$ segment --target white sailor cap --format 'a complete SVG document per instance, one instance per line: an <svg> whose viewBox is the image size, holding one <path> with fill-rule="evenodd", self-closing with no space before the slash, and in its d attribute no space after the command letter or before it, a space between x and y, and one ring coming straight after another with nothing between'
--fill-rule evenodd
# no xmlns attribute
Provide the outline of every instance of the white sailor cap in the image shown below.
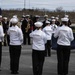
<svg viewBox="0 0 75 75"><path fill-rule="evenodd" d="M9 21L14 24L14 23L18 23L18 19L14 18L13 18Z"/></svg>
<svg viewBox="0 0 75 75"><path fill-rule="evenodd" d="M13 18L17 18L17 15L13 15Z"/></svg>
<svg viewBox="0 0 75 75"><path fill-rule="evenodd" d="M7 17L2 18L6 20L7 20Z"/></svg>
<svg viewBox="0 0 75 75"><path fill-rule="evenodd" d="M44 15L44 17L48 17L48 15Z"/></svg>
<svg viewBox="0 0 75 75"><path fill-rule="evenodd" d="M26 15L26 17L30 17L30 15Z"/></svg>
<svg viewBox="0 0 75 75"><path fill-rule="evenodd" d="M65 15L66 18L70 17L68 16L70 15Z"/></svg>
<svg viewBox="0 0 75 75"><path fill-rule="evenodd" d="M57 20L60 18L56 17Z"/></svg>
<svg viewBox="0 0 75 75"><path fill-rule="evenodd" d="M37 21L39 22L35 22L34 25L37 27L41 27L43 24L44 23Z"/></svg>
<svg viewBox="0 0 75 75"><path fill-rule="evenodd" d="M51 15L51 19L54 19L56 17L52 16Z"/></svg>
<svg viewBox="0 0 75 75"><path fill-rule="evenodd" d="M47 19L46 22L47 24L51 24L50 23Z"/></svg>
<svg viewBox="0 0 75 75"><path fill-rule="evenodd" d="M25 15L22 15L22 18L25 18Z"/></svg>
<svg viewBox="0 0 75 75"><path fill-rule="evenodd" d="M54 19L52 19L52 21L57 21Z"/></svg>
<svg viewBox="0 0 75 75"><path fill-rule="evenodd" d="M0 18L2 18L2 15L0 15Z"/></svg>
<svg viewBox="0 0 75 75"><path fill-rule="evenodd" d="M35 15L35 17L39 18L40 16L39 15Z"/></svg>
<svg viewBox="0 0 75 75"><path fill-rule="evenodd" d="M69 22L67 21L70 19L63 17L65 18L61 18L61 21Z"/></svg>

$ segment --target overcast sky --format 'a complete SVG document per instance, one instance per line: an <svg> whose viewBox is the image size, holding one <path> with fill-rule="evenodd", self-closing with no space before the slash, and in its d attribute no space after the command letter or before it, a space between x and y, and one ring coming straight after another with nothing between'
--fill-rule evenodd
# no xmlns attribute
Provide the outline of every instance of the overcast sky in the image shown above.
<svg viewBox="0 0 75 75"><path fill-rule="evenodd" d="M62 10L75 10L75 0L5 0L0 0L0 6L2 9L6 9L17 8L24 8L24 1L25 1L25 8L31 8L29 9L35 8L33 9L38 8L43 8L51 10L55 10L56 8L61 7L64 9Z"/></svg>

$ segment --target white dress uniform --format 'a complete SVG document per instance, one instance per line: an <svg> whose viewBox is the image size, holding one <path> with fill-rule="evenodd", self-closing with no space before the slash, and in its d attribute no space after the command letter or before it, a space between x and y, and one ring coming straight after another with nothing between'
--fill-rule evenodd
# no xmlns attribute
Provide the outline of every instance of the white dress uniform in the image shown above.
<svg viewBox="0 0 75 75"><path fill-rule="evenodd" d="M17 23L15 24L17 24L18 20L15 18L13 18L11 22L12 22L12 25L8 30L9 38L10 36L10 44L9 48L10 56L10 69L12 74L17 74L19 69L19 60L21 53L21 45L23 42L23 35L21 29L16 25L14 26L13 24Z"/></svg>
<svg viewBox="0 0 75 75"><path fill-rule="evenodd" d="M54 34L55 32L58 27L56 24L51 24L51 28L53 31Z"/></svg>
<svg viewBox="0 0 75 75"><path fill-rule="evenodd" d="M4 34L2 25L0 25L0 42L2 42L4 37Z"/></svg>
<svg viewBox="0 0 75 75"><path fill-rule="evenodd" d="M54 19L52 19L52 22L51 27L53 31L54 34L55 32L58 27L55 23L56 20Z"/></svg>
<svg viewBox="0 0 75 75"><path fill-rule="evenodd" d="M57 29L54 35L55 38L59 37L58 38L57 43L57 56L58 64L57 62L58 68L57 66L58 71L58 75L60 74L61 75L67 75L68 73L68 67L70 55L70 51L71 41L73 41L74 38L73 35L72 29L68 27L68 24L66 27L65 22L68 23L68 19L67 18L63 18L61 19L63 23L63 25Z"/></svg>
<svg viewBox="0 0 75 75"><path fill-rule="evenodd" d="M61 45L70 46L71 45L71 41L74 39L72 29L67 26L63 25L61 27L60 26L56 32L55 31L54 37L58 37L58 39L57 44Z"/></svg>
<svg viewBox="0 0 75 75"><path fill-rule="evenodd" d="M45 46L46 48L45 49L46 53L46 57L47 55L50 56L51 56L51 42L53 30L52 31L50 23L51 22L47 21L46 20L47 26L44 27L43 30L45 33L47 38L47 42Z"/></svg>
<svg viewBox="0 0 75 75"><path fill-rule="evenodd" d="M23 42L23 35L21 30L17 25L15 26L9 27L8 33L10 36L10 45L21 45Z"/></svg>
<svg viewBox="0 0 75 75"><path fill-rule="evenodd" d="M45 34L41 29L39 30L36 29L36 30L31 33L30 34L31 39L32 37L33 43L32 41L33 45L32 43L32 49L39 50L40 51L45 50L45 46L43 45L45 45L47 38L46 40L46 35Z"/></svg>
<svg viewBox="0 0 75 75"><path fill-rule="evenodd" d="M1 64L2 52L2 42L4 38L3 28L1 24L0 27L0 67L1 69Z"/></svg>
<svg viewBox="0 0 75 75"><path fill-rule="evenodd" d="M32 53L32 57L33 71L33 75L42 75L42 73L43 65L45 57L45 44L47 40L46 38L46 34L40 29L36 29L36 30L31 33L30 32L30 37L31 37L33 41L31 42L33 42L32 47L32 51L33 49ZM35 25L37 27L41 27L43 24L40 22L36 22Z"/></svg>
<svg viewBox="0 0 75 75"><path fill-rule="evenodd" d="M51 40L53 31L51 27L52 26L47 26L43 28L44 33L45 32L47 39L47 40Z"/></svg>

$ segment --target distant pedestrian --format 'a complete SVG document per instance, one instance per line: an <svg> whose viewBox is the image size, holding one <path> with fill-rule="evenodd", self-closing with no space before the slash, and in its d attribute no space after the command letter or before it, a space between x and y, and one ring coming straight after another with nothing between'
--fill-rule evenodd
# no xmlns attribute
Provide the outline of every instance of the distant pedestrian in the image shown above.
<svg viewBox="0 0 75 75"><path fill-rule="evenodd" d="M48 21L46 21L46 25L43 29L43 30L45 33L47 38L47 42L45 46L46 48L45 47L46 56L51 56L51 44L52 34L53 30L51 28L50 22Z"/></svg>
<svg viewBox="0 0 75 75"><path fill-rule="evenodd" d="M31 41L29 35L32 30L31 28L33 25L33 23L31 19L30 20L30 15L26 15L25 19L22 21L22 26L21 27L23 34L24 39L23 43L25 46L27 42L29 46L30 44L31 46ZM27 40L27 41L26 42L26 40Z"/></svg>
<svg viewBox="0 0 75 75"><path fill-rule="evenodd" d="M42 28L44 28L46 26L46 22L48 19L48 15L44 15L44 19Z"/></svg>
<svg viewBox="0 0 75 75"><path fill-rule="evenodd" d="M43 23L39 22L36 22L35 25L36 26L36 30L34 30L31 34L30 32L30 37L31 37L33 41L31 42L33 42L32 47L32 61L33 71L33 75L42 75L43 66L45 58L45 44L47 41L45 33L41 30Z"/></svg>
<svg viewBox="0 0 75 75"><path fill-rule="evenodd" d="M4 38L4 46L10 45L9 44L9 36L7 35L7 31L9 27L9 22L7 17L4 17L2 22L3 30L5 35Z"/></svg>
<svg viewBox="0 0 75 75"><path fill-rule="evenodd" d="M55 23L57 26L61 26L60 25L59 17L56 17L55 20L56 20Z"/></svg>
<svg viewBox="0 0 75 75"><path fill-rule="evenodd" d="M18 20L19 19L13 18L12 17L12 21L10 22L12 22L12 26L8 29L8 33L10 37L10 44L9 48L10 58L10 66L11 74L18 74L19 66L19 61L21 53L21 45L23 42L23 35L21 29L17 26Z"/></svg>
<svg viewBox="0 0 75 75"><path fill-rule="evenodd" d="M37 29L36 28L34 24L35 22L39 21L40 16L38 15L33 16L33 20L32 18L33 24L33 30Z"/></svg>
<svg viewBox="0 0 75 75"><path fill-rule="evenodd" d="M70 19L69 16L70 15L66 15L63 17L68 18L68 25L70 28L71 23L72 24Z"/></svg>
<svg viewBox="0 0 75 75"><path fill-rule="evenodd" d="M58 38L57 43L58 44L57 47L57 62L58 60L57 67L58 75L67 75L68 73L68 68L70 56L70 52L71 46L70 48L71 44L71 40L72 42L74 38L73 35L72 29L68 27L68 18L64 18L60 19L62 20L62 26L58 28L54 34L54 37L57 38Z"/></svg>

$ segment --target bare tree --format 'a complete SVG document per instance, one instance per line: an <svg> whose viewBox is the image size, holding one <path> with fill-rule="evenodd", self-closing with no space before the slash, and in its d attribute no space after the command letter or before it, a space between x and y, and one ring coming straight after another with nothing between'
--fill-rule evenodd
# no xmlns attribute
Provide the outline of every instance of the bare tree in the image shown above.
<svg viewBox="0 0 75 75"><path fill-rule="evenodd" d="M56 10L56 12L62 12L63 11L63 7L57 7Z"/></svg>

